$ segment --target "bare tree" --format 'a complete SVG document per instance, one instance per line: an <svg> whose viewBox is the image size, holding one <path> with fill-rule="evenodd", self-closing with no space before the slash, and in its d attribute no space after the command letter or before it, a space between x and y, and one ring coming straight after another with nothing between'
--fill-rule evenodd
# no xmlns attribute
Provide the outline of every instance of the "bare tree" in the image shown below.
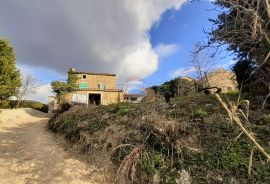
<svg viewBox="0 0 270 184"><path fill-rule="evenodd" d="M192 60L191 62L193 67L195 71L195 76L193 76L197 79L195 83L196 90L200 92L200 91L204 91L206 93L211 93L210 89L214 89L221 90L215 86L210 86L209 82L208 81L208 75L219 67L220 67L220 65L217 61L215 57L210 50L211 49L206 49L202 50L200 49L201 45L200 44L196 44L192 52Z"/></svg>
<svg viewBox="0 0 270 184"><path fill-rule="evenodd" d="M31 95L35 93L35 90L34 90L36 86L35 87L36 83L36 79L31 75L25 75L22 79L22 85L20 89L19 94L15 97L17 97L16 108L18 108L23 100L24 100Z"/></svg>
<svg viewBox="0 0 270 184"><path fill-rule="evenodd" d="M200 49L200 45L198 44L196 44L192 52L192 67L194 68L195 72L195 78L200 79L204 78L206 74L210 73L211 72L217 68L220 65L217 61L215 57L216 56L213 56L211 51L209 49L201 50Z"/></svg>

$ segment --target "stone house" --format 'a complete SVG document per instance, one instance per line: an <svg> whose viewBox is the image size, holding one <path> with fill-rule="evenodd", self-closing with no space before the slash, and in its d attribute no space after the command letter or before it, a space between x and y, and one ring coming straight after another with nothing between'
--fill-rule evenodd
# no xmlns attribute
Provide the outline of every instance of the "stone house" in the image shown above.
<svg viewBox="0 0 270 184"><path fill-rule="evenodd" d="M78 79L77 83L78 87L74 93L68 95L68 101L75 103L86 104L91 105L89 104L96 105L107 105L124 101L124 96L122 90L117 89L116 80L116 74L102 73L80 72L78 72L74 70L72 74L77 75Z"/></svg>

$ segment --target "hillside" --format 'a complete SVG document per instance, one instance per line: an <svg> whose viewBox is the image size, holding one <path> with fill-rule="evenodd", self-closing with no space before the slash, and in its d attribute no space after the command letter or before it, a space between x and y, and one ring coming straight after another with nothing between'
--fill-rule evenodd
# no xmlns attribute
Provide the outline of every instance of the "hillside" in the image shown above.
<svg viewBox="0 0 270 184"><path fill-rule="evenodd" d="M159 102L148 104L121 104L84 108L76 106L63 113L56 114L49 122L49 128L53 131L64 135L66 139L94 164L101 168L105 166L109 168L108 172L115 176L117 183L215 183L270 183L270 165L262 154L255 149L251 169L251 175L248 174L248 169L251 151L255 147L236 125L231 124L230 120L225 112L217 103L213 96L208 96L201 94L195 94L176 98L169 103ZM249 122L245 122L245 126L252 131L260 144L270 153L270 121L269 110L263 113L259 112L257 107L250 107ZM235 100L237 95L229 95L230 99Z"/></svg>

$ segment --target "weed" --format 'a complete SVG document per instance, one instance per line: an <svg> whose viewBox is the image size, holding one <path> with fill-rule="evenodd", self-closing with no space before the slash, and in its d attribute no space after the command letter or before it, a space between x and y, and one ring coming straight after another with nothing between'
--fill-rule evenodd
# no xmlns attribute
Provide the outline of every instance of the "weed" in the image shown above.
<svg viewBox="0 0 270 184"><path fill-rule="evenodd" d="M268 124L269 126L270 122L270 115L264 115L262 118L263 125L264 124Z"/></svg>
<svg viewBox="0 0 270 184"><path fill-rule="evenodd" d="M208 116L208 112L201 108L197 109L196 109L194 113L195 116L199 116L197 117L203 118Z"/></svg>

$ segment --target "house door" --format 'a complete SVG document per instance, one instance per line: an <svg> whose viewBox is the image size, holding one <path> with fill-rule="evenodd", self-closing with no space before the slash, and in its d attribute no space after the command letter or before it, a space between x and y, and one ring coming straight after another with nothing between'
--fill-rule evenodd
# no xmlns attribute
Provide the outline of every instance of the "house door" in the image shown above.
<svg viewBox="0 0 270 184"><path fill-rule="evenodd" d="M95 105L100 105L101 103L101 94L94 94L90 93L89 95L89 99L88 104Z"/></svg>

